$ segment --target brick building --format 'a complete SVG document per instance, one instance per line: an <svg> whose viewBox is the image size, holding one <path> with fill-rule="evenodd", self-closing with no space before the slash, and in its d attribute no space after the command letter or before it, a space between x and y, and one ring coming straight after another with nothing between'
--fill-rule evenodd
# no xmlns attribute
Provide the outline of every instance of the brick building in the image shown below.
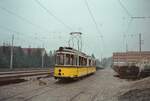
<svg viewBox="0 0 150 101"><path fill-rule="evenodd" d="M113 62L117 62L124 63L122 62L134 63L138 63L140 61L145 60L149 62L150 62L150 51L144 51L140 52L136 51L130 51L128 52L117 52L113 53Z"/></svg>

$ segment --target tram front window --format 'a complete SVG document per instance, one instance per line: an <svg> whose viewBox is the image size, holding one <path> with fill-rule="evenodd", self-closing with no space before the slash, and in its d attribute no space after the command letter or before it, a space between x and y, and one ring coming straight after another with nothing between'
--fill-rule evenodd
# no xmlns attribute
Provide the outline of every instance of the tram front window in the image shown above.
<svg viewBox="0 0 150 101"><path fill-rule="evenodd" d="M63 54L59 54L58 53L57 58L56 64L59 65L64 65L64 55Z"/></svg>

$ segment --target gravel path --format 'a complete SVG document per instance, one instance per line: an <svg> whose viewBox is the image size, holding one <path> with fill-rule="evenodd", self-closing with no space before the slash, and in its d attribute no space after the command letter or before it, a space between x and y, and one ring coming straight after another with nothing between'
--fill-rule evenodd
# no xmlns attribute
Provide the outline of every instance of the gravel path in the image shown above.
<svg viewBox="0 0 150 101"><path fill-rule="evenodd" d="M16 84L5 86L0 87L0 101L117 101L118 99L118 95L120 91L124 86L129 84L129 82L125 80L122 80L113 76L114 74L113 70L111 69L103 69L105 70L100 70L95 73L95 74L88 77L84 78L81 80L74 81L70 82L71 81L59 82L51 78L42 79L41 81L36 80L34 81L30 81L18 84Z"/></svg>

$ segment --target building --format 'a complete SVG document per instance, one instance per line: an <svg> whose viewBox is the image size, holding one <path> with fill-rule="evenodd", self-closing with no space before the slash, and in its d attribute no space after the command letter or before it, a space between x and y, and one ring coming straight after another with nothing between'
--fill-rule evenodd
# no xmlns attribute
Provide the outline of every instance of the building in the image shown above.
<svg viewBox="0 0 150 101"><path fill-rule="evenodd" d="M113 53L113 62L116 63L114 62L121 63L127 62L130 63L137 63L143 60L145 61L145 60L149 62L150 62L150 51L144 51L140 52L136 51L130 51L128 52L117 52Z"/></svg>
<svg viewBox="0 0 150 101"><path fill-rule="evenodd" d="M44 54L46 50L44 49L46 48L22 48L23 52L27 55L30 55L35 53L39 51L39 52Z"/></svg>

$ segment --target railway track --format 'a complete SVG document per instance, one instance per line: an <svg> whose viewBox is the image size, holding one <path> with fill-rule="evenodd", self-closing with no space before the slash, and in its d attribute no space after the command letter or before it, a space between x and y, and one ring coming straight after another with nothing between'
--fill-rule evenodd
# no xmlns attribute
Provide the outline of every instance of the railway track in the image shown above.
<svg viewBox="0 0 150 101"><path fill-rule="evenodd" d="M0 72L0 82L2 83L7 81L19 79L23 77L27 77L36 76L48 75L52 76L53 72L53 69L46 69L42 70L30 70L16 71L2 72Z"/></svg>
<svg viewBox="0 0 150 101"><path fill-rule="evenodd" d="M31 71L27 70L23 70L21 71L14 71L4 72L0 72L0 75L13 74L17 74L26 73L39 72L44 72L49 70L29 70Z"/></svg>

